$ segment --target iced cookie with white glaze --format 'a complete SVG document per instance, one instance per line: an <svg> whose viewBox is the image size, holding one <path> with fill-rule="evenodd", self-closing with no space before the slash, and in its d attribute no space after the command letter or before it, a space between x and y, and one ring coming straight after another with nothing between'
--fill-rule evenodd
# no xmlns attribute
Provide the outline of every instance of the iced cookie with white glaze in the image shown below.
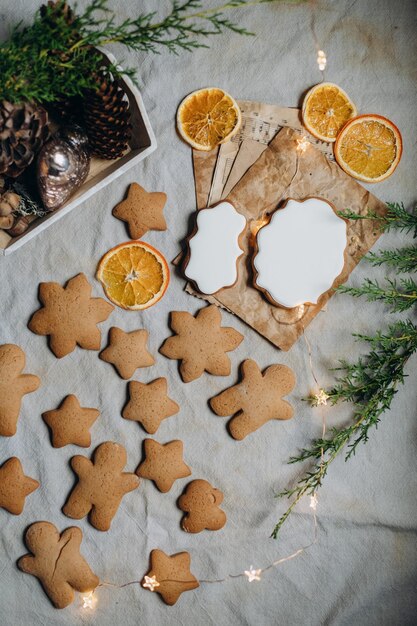
<svg viewBox="0 0 417 626"><path fill-rule="evenodd" d="M253 259L253 266L255 271L254 284L275 305L291 308L304 304L316 304L320 296L330 288L344 267L344 254L347 243L346 221L337 215L335 207L324 199L311 197L300 201L289 199L284 206L273 213L269 222L257 232L255 253Z"/></svg>
<svg viewBox="0 0 417 626"><path fill-rule="evenodd" d="M213 206L197 212L195 229L188 241L189 250L186 259L184 269L186 277L194 283L199 291L205 294L214 294L222 288L233 286L237 279L237 261L243 252L239 244L239 240L246 226L246 218L238 212L230 202L221 202Z"/></svg>

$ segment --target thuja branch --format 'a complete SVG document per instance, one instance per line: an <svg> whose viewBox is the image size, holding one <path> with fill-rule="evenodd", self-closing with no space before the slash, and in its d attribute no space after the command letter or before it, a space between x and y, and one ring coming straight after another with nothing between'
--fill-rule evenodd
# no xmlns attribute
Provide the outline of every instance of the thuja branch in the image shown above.
<svg viewBox="0 0 417 626"><path fill-rule="evenodd" d="M272 533L272 537L276 538L282 526L300 499L305 495L313 494L321 485L330 465L341 452L345 450L345 460L349 459L355 452L358 445L368 440L369 430L378 424L381 416L391 405L399 384L403 383L405 378L404 369L410 357L417 349L417 327L409 319L405 322L400 321L390 326L386 333L378 333L374 336L356 336L371 345L369 353L353 364L342 362L340 369L344 371L346 375L337 379L337 383L328 393L332 404L342 401L356 403L352 423L344 428L333 428L328 438L314 440L309 448L302 449L299 454L290 458L290 463L296 463L308 460L315 460L313 468L304 475L293 488L282 491L277 497L295 497L287 511L281 516Z"/></svg>

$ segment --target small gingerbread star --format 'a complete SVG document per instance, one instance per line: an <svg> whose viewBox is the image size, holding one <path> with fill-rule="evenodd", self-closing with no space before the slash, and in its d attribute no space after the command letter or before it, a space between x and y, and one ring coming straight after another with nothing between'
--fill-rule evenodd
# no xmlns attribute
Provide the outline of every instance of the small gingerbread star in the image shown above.
<svg viewBox="0 0 417 626"><path fill-rule="evenodd" d="M147 433L154 434L163 420L179 412L179 405L167 396L167 380L164 378L159 378L147 384L135 381L129 382L129 388L130 400L123 410L122 416L126 419L140 422Z"/></svg>
<svg viewBox="0 0 417 626"><path fill-rule="evenodd" d="M145 459L136 470L136 474L140 477L152 480L160 491L164 493L169 491L176 480L191 475L191 469L187 466L183 460L183 443L179 440L175 440L166 444L161 444L154 440L150 439L145 439L144 443L145 455Z"/></svg>
<svg viewBox="0 0 417 626"><path fill-rule="evenodd" d="M171 605L175 604L180 596L183 592L190 591L199 587L199 583L195 576L190 572L190 556L188 552L183 552L169 556L161 550L155 549L150 554L151 569L145 577L142 586L159 593L166 604Z"/></svg>
<svg viewBox="0 0 417 626"><path fill-rule="evenodd" d="M52 442L53 447L58 448L71 444L77 445L81 447L89 447L91 444L91 436L89 430L100 414L98 410L94 408L81 407L78 400L75 395L68 395L63 401L58 409L45 412L42 414L42 418L51 430Z"/></svg>
<svg viewBox="0 0 417 626"><path fill-rule="evenodd" d="M132 183L129 188L127 198L116 206L113 210L113 215L117 218L128 223L129 235L131 239L138 239L144 235L148 230L156 230L161 231L166 230L167 226L163 215L163 211L167 198L166 194L161 192L148 192L137 183Z"/></svg>
<svg viewBox="0 0 417 626"><path fill-rule="evenodd" d="M154 365L155 361L151 354L148 351L146 345L148 338L148 332L143 329L137 330L130 332L126 332L116 327L111 327L109 334L109 344L100 354L100 359L109 363L113 364L120 376L124 379L128 379L132 377L137 368L148 367Z"/></svg>
<svg viewBox="0 0 417 626"><path fill-rule="evenodd" d="M16 457L12 457L5 462L0 468L0 507L15 515L20 515L24 508L25 502L25 498L39 487L39 482L25 475L20 460Z"/></svg>

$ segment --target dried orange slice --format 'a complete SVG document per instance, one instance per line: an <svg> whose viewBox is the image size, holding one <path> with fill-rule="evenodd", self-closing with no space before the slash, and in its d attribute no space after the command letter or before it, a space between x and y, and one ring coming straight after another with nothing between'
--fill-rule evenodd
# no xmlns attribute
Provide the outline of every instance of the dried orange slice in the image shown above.
<svg viewBox="0 0 417 626"><path fill-rule="evenodd" d="M338 135L334 149L335 158L342 169L353 177L365 182L380 182L391 175L400 161L402 153L402 138L399 129L388 119L382 116L374 114L358 116L347 123L342 129Z"/></svg>
<svg viewBox="0 0 417 626"><path fill-rule="evenodd" d="M193 92L184 99L179 106L177 113L177 129L184 140L197 150L210 151L220 144L230 140L238 131L241 125L242 118L240 109L237 103L231 96L221 89L217 88L206 88Z"/></svg>
<svg viewBox="0 0 417 626"><path fill-rule="evenodd" d="M304 125L310 133L319 139L326 142L334 142L339 131L349 119L355 116L357 111L355 106L345 91L335 84L327 82L318 84L308 91L304 99L302 109L302 116Z"/></svg>
<svg viewBox="0 0 417 626"><path fill-rule="evenodd" d="M102 257L97 270L97 277L101 282L108 298L115 304L125 309L134 310L143 310L153 305L161 299L167 289L169 281L169 270L166 260L160 252L147 243L140 241L135 241L121 244L111 249Z"/></svg>

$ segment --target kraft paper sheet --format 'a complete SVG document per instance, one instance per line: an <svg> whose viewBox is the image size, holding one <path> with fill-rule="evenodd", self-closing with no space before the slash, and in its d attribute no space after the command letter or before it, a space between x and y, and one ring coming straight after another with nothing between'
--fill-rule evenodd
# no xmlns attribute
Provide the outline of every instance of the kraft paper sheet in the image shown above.
<svg viewBox="0 0 417 626"><path fill-rule="evenodd" d="M343 271L335 280L332 287L321 296L316 305L302 305L294 309L287 309L270 304L261 292L254 288L251 263L254 235L264 219L288 198L301 199L310 196L319 196L332 202L338 210L350 209L363 214L370 210L380 213L385 212L385 204L342 171L336 163L330 162L320 150L310 144L304 153L297 149L299 136L296 130L284 128L277 135L257 160L232 190L227 197L247 219L247 226L243 241L244 254L238 261L238 278L235 286L218 291L214 296L206 296L194 290L190 284L186 286L186 292L223 307L238 316L250 326L280 349L288 351L334 293L334 288L346 281L354 267L376 242L380 234L372 220L349 222L347 233L347 247ZM210 179L209 170L213 163L213 157L206 157L197 163L196 179ZM201 186L197 188L197 200L200 208L207 200L206 189Z"/></svg>

